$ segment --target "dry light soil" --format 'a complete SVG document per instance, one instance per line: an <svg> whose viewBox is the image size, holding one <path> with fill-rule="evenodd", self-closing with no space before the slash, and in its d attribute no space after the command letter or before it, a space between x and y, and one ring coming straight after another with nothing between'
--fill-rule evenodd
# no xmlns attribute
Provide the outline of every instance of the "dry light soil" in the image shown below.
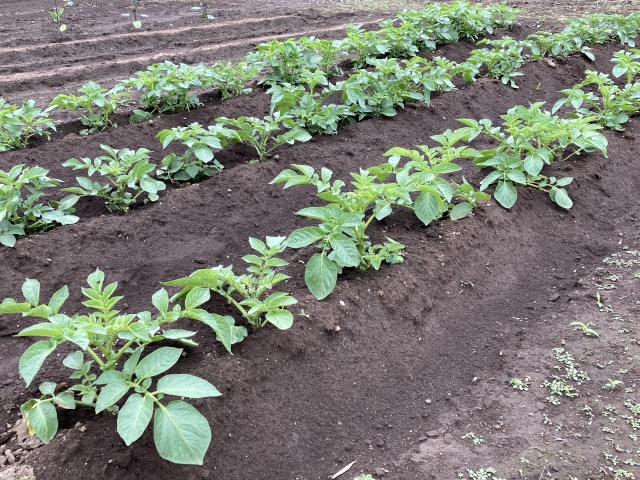
<svg viewBox="0 0 640 480"><path fill-rule="evenodd" d="M61 413L59 435L46 446L25 438L18 407L45 381L66 382L70 371L60 364L68 350L60 349L27 390L18 373L18 359L33 340L13 336L36 320L6 315L0 324L0 457L0 478L288 480L324 479L356 461L342 479L370 473L377 480L485 478L479 469L495 469L497 479L607 479L640 477L640 329L640 171L638 164L640 122L633 118L624 132L607 131L608 159L595 152L547 167L546 174L575 177L568 190L576 205L569 212L554 205L543 192L522 189L515 207L506 211L491 199L460 222L447 220L424 227L411 213L398 211L370 229L374 240L388 236L406 245L406 262L372 271L346 271L329 297L317 302L305 288L302 271L312 249L285 251L290 278L283 287L298 299L294 327L284 332L271 327L253 332L229 355L202 324L185 322L185 328L198 330L198 347L187 348L175 371L197 374L215 384L223 396L193 402L211 424L213 438L202 467L175 465L158 458L150 430L129 448L116 434L116 417L83 409ZM429 137L459 125L457 118L489 118L494 122L512 106L543 100L550 107L560 96L559 91L581 81L586 68L611 73L610 59L620 44L594 47L595 63L580 55L524 65L517 90L486 78L434 98L431 105L410 104L394 118L373 119L342 127L336 136L315 136L310 142L282 148L269 160L255 164L249 147L233 146L217 154L225 170L200 184L165 191L158 202L135 208L126 215L110 215L99 201L80 199L77 224L20 239L14 248L0 247L0 298L18 298L25 277L40 280L46 298L66 283L72 292L65 313L82 311L80 289L96 267L118 284L122 310L136 312L151 309L150 298L161 282L220 264L242 267L241 257L249 252L248 237L285 235L308 223L293 213L303 206L319 205L311 187L283 188L267 183L292 162L327 168L346 181L356 169L381 163L389 147L433 144ZM64 13L68 31L58 34L45 9L51 1L3 0L0 10L0 95L12 103L33 97L41 106L61 92L71 93L90 78L107 87L160 60L191 63L238 60L260 42L303 35L342 39L347 22L373 24L396 13L382 2L313 2L271 1L215 2L212 21L203 20L190 2L141 2L142 29L133 29L129 1L79 0ZM267 115L269 97L254 83L251 95L221 101L216 90L200 93L204 106L193 111L159 116L144 124L128 125L126 110L116 119L120 126L84 138L78 135L81 125L73 116L57 116L58 132L27 149L0 154L0 170L19 164L49 168L51 176L73 185L75 173L60 166L67 158L99 156L101 143L117 148L149 148L156 163L165 155L155 135L162 129L199 122L208 126L219 116ZM540 29L559 30L561 17L599 10L618 14L638 9L634 2L540 2L512 2L524 10L513 30L493 33L523 38ZM475 45L461 42L438 49L437 54L462 62ZM577 397L552 396L548 383L556 377L575 387ZM235 313L221 300L211 300L205 307L222 315ZM483 175L465 163L461 173L476 186ZM571 322L590 323L600 337L584 336ZM520 379L523 390L512 388L511 379ZM489 148L479 140L473 147Z"/></svg>

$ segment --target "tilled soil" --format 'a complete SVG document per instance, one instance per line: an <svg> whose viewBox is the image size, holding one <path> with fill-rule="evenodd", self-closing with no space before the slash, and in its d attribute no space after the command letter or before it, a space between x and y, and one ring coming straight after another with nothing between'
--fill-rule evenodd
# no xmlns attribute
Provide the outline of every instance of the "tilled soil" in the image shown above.
<svg viewBox="0 0 640 480"><path fill-rule="evenodd" d="M69 371L60 364L68 350L61 348L26 391L18 374L17 361L32 340L12 336L35 320L7 316L0 325L1 343L0 442L17 454L18 466L32 468L36 478L189 479L322 479L357 460L344 479L362 472L393 479L446 479L471 469L494 467L499 478L614 478L602 450L637 450L637 445L624 429L611 441L584 416L576 417L585 402L639 401L633 391L600 389L606 380L618 375L629 390L638 377L639 338L632 321L638 314L632 268L619 292L608 290L602 295L622 303L627 332L588 339L568 325L574 321L609 322L596 307L594 283L603 282L602 258L640 249L639 220L638 122L633 118L623 133L608 132L608 158L590 153L547 168L545 174L575 177L568 189L575 206L569 211L556 207L542 191L520 190L517 204L509 212L490 200L461 222L444 221L425 227L410 213L399 210L370 229L374 240L388 236L406 245L406 262L372 271L346 271L329 297L318 303L304 287L303 268L313 249L285 251L290 278L283 287L297 298L295 326L284 332L269 327L252 333L229 354L200 323L184 321L184 328L198 330L197 341L174 370L208 378L224 396L192 402L209 420L214 436L203 466L176 466L157 457L150 430L129 448L116 434L116 417L83 409L62 413L60 434L49 444L28 450L14 433L21 403L35 394L40 381L66 382ZM310 187L283 188L267 183L292 163L328 168L348 183L349 173L382 162L388 148L433 143L428 137L459 126L457 118L490 118L495 124L510 107L542 100L551 105L561 96L557 92L582 80L585 69L611 72L610 59L620 44L594 47L595 63L579 55L524 65L517 90L486 78L434 98L430 106L411 103L394 118L373 119L340 128L338 135L314 137L310 142L280 149L272 159L254 164L251 149L234 145L216 156L226 169L201 184L166 190L158 202L141 206L124 215L110 215L99 201L83 199L78 204L79 223L20 239L14 249L2 247L0 298L18 297L25 277L40 280L45 298L67 283L72 292L65 313L82 310L80 288L96 267L118 284L122 311L147 311L160 282L184 276L196 269L224 264L242 268L241 256L249 253L248 238L287 234L308 223L294 214L300 207L320 204ZM216 3L214 21L204 21L186 2L144 3L143 29L133 30L126 3L80 2L65 11L68 34L58 35L39 1L6 1L0 16L4 34L0 49L0 95L13 102L31 97L43 105L59 92L71 92L90 78L108 87L153 62L163 60L192 63L239 59L258 42L303 34L341 38L347 22L376 22L385 13L355 11L330 14L330 3ZM60 166L68 157L97 157L102 143L117 148L149 148L158 164L165 154L155 136L161 129L193 123L211 124L218 116L267 115L269 99L255 83L249 96L220 101L216 92L203 92L204 107L130 126L123 111L118 127L86 137L79 136L80 122L64 120L50 141L37 141L32 148L0 154L0 170L19 164L49 168L52 176L73 185L75 173ZM553 364L553 349L564 337L567 349L575 348L593 378L579 389L580 398L566 399L558 407L546 402L538 387ZM462 61L474 45L461 43L440 48L436 54ZM537 20L523 19L512 32L495 32L522 38L540 28ZM597 366L611 358L626 362L627 378ZM535 384L525 393L509 388L508 381L529 374ZM466 179L476 186L483 176L470 164L461 164ZM222 300L213 299L205 307L220 314L235 314ZM19 477L13 465L0 472L0 478ZM485 441L474 447L469 432ZM637 465L624 468L640 476ZM543 413L554 424L542 423Z"/></svg>

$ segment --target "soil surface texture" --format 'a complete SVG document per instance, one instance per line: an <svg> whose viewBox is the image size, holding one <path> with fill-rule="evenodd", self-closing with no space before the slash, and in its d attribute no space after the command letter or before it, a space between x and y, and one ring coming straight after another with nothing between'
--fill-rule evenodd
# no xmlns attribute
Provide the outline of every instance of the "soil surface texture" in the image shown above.
<svg viewBox="0 0 640 480"><path fill-rule="evenodd" d="M202 323L184 320L181 328L197 330L196 342L172 371L203 376L220 390L222 397L191 401L210 423L213 439L202 466L175 465L158 457L150 430L128 448L116 432L116 416L85 408L61 412L59 434L46 446L26 437L19 409L43 381L66 382L70 371L60 363L72 347L58 348L28 389L18 374L18 359L34 339L13 337L38 319L4 315L0 327L0 479L129 479L302 480L325 479L355 461L342 480L369 473L377 480L484 478L479 470L493 468L502 479L589 479L640 478L640 329L640 167L640 122L632 118L623 132L606 131L609 158L593 152L545 168L544 174L575 177L568 189L575 206L567 211L554 204L545 193L521 188L516 206L507 211L491 199L460 221L443 220L426 227L410 212L397 211L369 229L374 241L390 237L406 246L404 263L370 271L344 271L332 295L318 302L304 286L304 266L314 249L285 250L289 280L280 286L297 298L294 327L282 332L270 326L253 332L229 354ZM158 202L137 206L125 215L111 215L100 201L84 198L77 204L78 223L19 239L15 248L0 247L0 297L22 298L20 288L26 277L40 280L44 299L66 284L72 293L64 308L67 314L84 310L80 289L97 267L118 284L121 311L138 312L152 309L151 296L166 281L221 264L244 269L241 257L250 253L248 237L285 236L309 222L293 213L303 207L322 204L311 187L283 188L268 182L292 163L328 168L348 184L351 172L384 162L387 149L434 143L429 137L460 126L458 118L489 118L495 124L510 107L541 101L550 109L562 90L582 81L586 69L610 73L613 53L623 48L615 43L593 47L595 62L581 55L525 64L516 90L487 78L434 97L430 106L410 103L393 118L372 119L341 127L337 134L281 148L271 159L255 164L251 148L235 145L216 154L225 170L196 185L166 188ZM31 98L43 106L59 93L72 93L90 78L108 88L152 63L167 60L192 64L239 60L260 42L304 35L343 39L347 22L376 25L402 7L399 2L277 1L215 2L210 21L201 18L197 2L142 2L138 12L143 28L133 28L129 1L79 0L64 12L67 31L59 35L46 10L52 2L4 0L0 9L0 96L13 103ZM83 137L78 119L59 115L51 141L37 140L31 148L0 154L0 170L19 164L39 165L71 187L77 173L60 165L69 158L101 156L101 143L116 148L149 148L156 164L167 154L155 137L161 129L198 123L211 126L217 117L262 116L269 114L269 96L254 81L252 94L222 101L217 91L201 92L203 107L130 126L126 110L117 116L118 127ZM509 3L524 9L515 27L491 35L523 38L538 30L561 30L560 18L587 12L630 13L638 2L530 2ZM571 368L584 373L574 382L576 397L553 396L547 384ZM434 54L462 62L476 45L463 42L440 47ZM204 306L210 311L240 318L222 299L214 298ZM483 176L470 162L461 162L466 180L477 186ZM588 324L600 337L584 335L571 322ZM474 148L491 148L489 143L477 140Z"/></svg>

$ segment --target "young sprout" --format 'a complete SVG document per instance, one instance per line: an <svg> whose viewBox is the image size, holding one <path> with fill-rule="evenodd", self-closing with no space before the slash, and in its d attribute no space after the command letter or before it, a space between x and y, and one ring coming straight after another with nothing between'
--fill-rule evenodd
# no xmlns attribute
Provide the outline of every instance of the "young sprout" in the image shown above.
<svg viewBox="0 0 640 480"><path fill-rule="evenodd" d="M599 335L596 331L589 327L593 324L590 321L585 324L581 322L577 321L570 323L571 326L575 326L576 331L577 330L582 330L583 335L590 336L599 337Z"/></svg>
<svg viewBox="0 0 640 480"><path fill-rule="evenodd" d="M623 384L624 383L620 380L616 380L608 379L608 383L603 386L602 389L605 390L612 390L612 391L619 385Z"/></svg>

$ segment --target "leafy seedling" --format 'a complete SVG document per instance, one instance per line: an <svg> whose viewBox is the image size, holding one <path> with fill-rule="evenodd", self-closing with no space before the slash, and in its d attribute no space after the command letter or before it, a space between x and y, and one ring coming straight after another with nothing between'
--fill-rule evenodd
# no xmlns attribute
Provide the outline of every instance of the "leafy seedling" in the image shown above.
<svg viewBox="0 0 640 480"><path fill-rule="evenodd" d="M182 400L162 401L166 395L187 398L207 398L221 395L208 381L189 374L169 374L157 378L175 365L184 352L181 348L161 347L142 357L146 345L168 339L192 346L198 345L191 339L197 332L166 327L184 317L200 320L212 327L227 349L231 346L233 319L208 315L204 318L197 308L174 306L171 310L167 292L163 288L153 295L152 301L158 312L155 318L147 311L136 314L121 313L113 309L123 297L114 295L118 283L104 284L104 272L97 270L87 277L88 288L82 290L89 313L70 316L59 312L70 294L66 285L54 293L48 303L40 303L40 283L28 278L22 286L25 302L7 298L0 305L0 314L21 314L26 317L35 317L45 320L24 329L16 336L43 338L26 349L19 362L19 371L27 386L31 384L43 365L60 344L73 344L78 349L68 354L61 363L72 371L70 379L79 381L70 387L59 390L55 382L43 382L39 388L41 396L27 401L20 408L30 434L35 434L46 444L56 435L58 428L56 408L74 409L78 406L95 408L96 414L106 410L118 414L117 431L127 446L142 436L154 415L154 441L160 457L175 463L201 465L211 439L211 433L207 420L192 406ZM128 398L119 410L114 407L128 394ZM155 379L156 388L150 388Z"/></svg>
<svg viewBox="0 0 640 480"><path fill-rule="evenodd" d="M84 196L96 196L104 199L107 209L112 213L116 211L126 213L141 195L145 195L144 202L159 200L158 192L165 189L166 185L162 182L154 179L149 176L156 168L154 164L149 162L149 150L141 148L136 151L126 148L118 150L106 145L100 145L107 154L94 159L86 158L77 159L73 158L66 161L62 166L71 167L75 170L87 170L90 178L96 171L108 181L103 184L93 181L86 177L75 177L80 187L70 187L61 190L66 192Z"/></svg>
<svg viewBox="0 0 640 480"><path fill-rule="evenodd" d="M584 335L586 336L590 336L599 337L599 335L596 331L589 327L591 326L591 322L588 322L585 324L581 322L577 321L576 322L572 322L570 325L575 327L576 330L581 330Z"/></svg>
<svg viewBox="0 0 640 480"><path fill-rule="evenodd" d="M204 18L209 20L213 20L216 18L209 11L210 4L209 4L205 2L200 2L200 6L192 7L192 10L198 11L202 11L201 16L201 18Z"/></svg>
<svg viewBox="0 0 640 480"><path fill-rule="evenodd" d="M69 195L58 201L52 201L48 203L39 203L39 199L45 194L45 190L52 187L57 187L62 181L47 177L49 171L40 167L26 167L22 165L17 165L7 172L0 170L0 244L10 247L14 246L16 242L16 236L45 231L58 224L65 225L76 223L79 219L74 213L74 206L79 197L75 195Z"/></svg>
<svg viewBox="0 0 640 480"><path fill-rule="evenodd" d="M123 105L130 96L128 93L123 91L124 87L121 85L117 85L109 90L102 88L96 82L88 81L77 91L82 94L78 96L62 94L55 97L50 104L50 108L62 108L74 111L81 115L80 119L83 125L87 127L79 133L85 135L103 130L110 126L118 126L109 120L109 115L117 111L118 108Z"/></svg>
<svg viewBox="0 0 640 480"><path fill-rule="evenodd" d="M284 330L292 327L294 316L286 308L297 303L295 298L284 292L267 293L277 284L289 278L286 274L277 273L276 269L286 266L288 262L277 257L286 248L285 237L268 237L265 242L254 238L249 238L250 245L260 255L250 254L241 258L250 265L247 270L250 274L236 275L233 271L233 266L223 267L222 265L213 268L197 270L187 277L166 282L162 285L184 287L180 292L172 297L172 302L185 297L185 307L190 298L199 298L202 304L209 299L209 290L219 294L235 307L254 329L263 327L270 323L279 329Z"/></svg>
<svg viewBox="0 0 640 480"><path fill-rule="evenodd" d="M21 107L6 103L4 99L0 98L0 152L21 148L27 148L32 137L39 136L43 136L49 139L51 133L47 130L56 130L54 123L49 117L49 112L53 109L50 107L44 110L35 106L35 101L31 99L25 101Z"/></svg>
<svg viewBox="0 0 640 480"><path fill-rule="evenodd" d="M56 24L59 34L65 31L67 27L66 24L62 23L61 18L64 12L64 8L57 8L57 0L54 0L54 10L49 12L50 16Z"/></svg>
<svg viewBox="0 0 640 480"><path fill-rule="evenodd" d="M608 379L608 382L601 388L604 390L609 390L613 391L618 386L623 384L625 382L618 380L616 380Z"/></svg>
<svg viewBox="0 0 640 480"><path fill-rule="evenodd" d="M139 4L139 0L132 0L132 5L131 9L133 14L134 20L132 24L135 29L141 28L142 24L142 22L137 19L137 12Z"/></svg>

